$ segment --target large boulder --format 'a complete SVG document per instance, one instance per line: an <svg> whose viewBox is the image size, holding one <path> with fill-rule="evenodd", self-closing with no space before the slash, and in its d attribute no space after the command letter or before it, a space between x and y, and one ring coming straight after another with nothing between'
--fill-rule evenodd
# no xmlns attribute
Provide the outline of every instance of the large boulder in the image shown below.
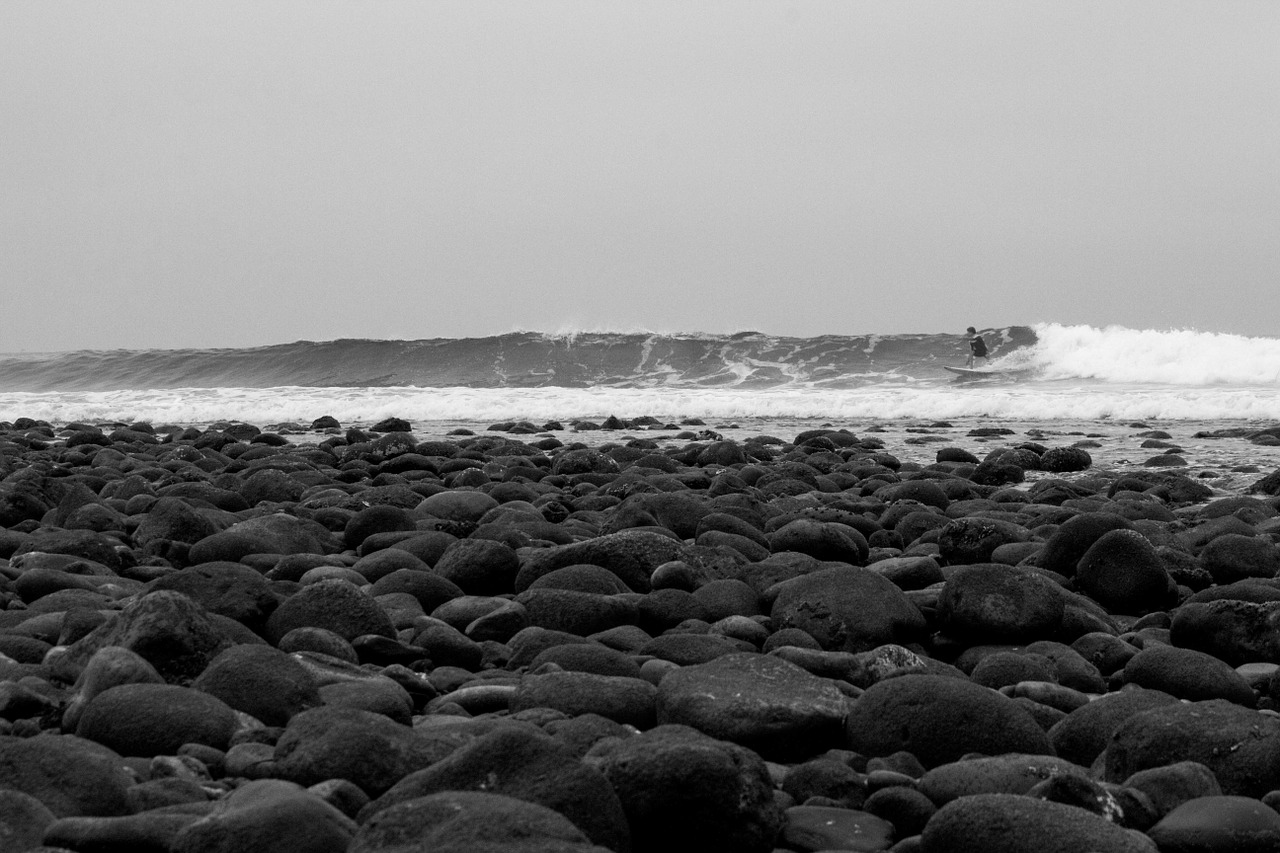
<svg viewBox="0 0 1280 853"><path fill-rule="evenodd" d="M1280 786L1280 718L1220 699L1206 701L1171 704L1133 715L1117 728L1104 753L1105 780L1120 783L1138 771L1184 761L1198 762L1209 768L1218 780L1224 794L1259 798Z"/></svg>
<svg viewBox="0 0 1280 853"><path fill-rule="evenodd" d="M776 629L798 628L807 632L828 651L864 652L887 643L911 643L923 637L928 629L924 616L896 585L870 569L850 566L820 570L783 582L771 610Z"/></svg>
<svg viewBox="0 0 1280 853"><path fill-rule="evenodd" d="M687 726L660 726L597 751L599 767L616 792L629 822L633 853L704 853L709 850L732 850L741 853L769 853L783 825L784 815L775 800L767 766L757 754L740 746L711 738Z"/></svg>
<svg viewBox="0 0 1280 853"><path fill-rule="evenodd" d="M730 741L751 748L768 760L793 762L842 745L843 723L847 708L842 692L832 683L780 658L749 653L725 655L705 664L681 667L663 678L658 688L658 723L686 724L718 739Z"/></svg>
<svg viewBox="0 0 1280 853"><path fill-rule="evenodd" d="M1014 752L1052 756L1053 749L1043 729L1022 705L996 691L957 677L936 675L910 674L879 681L869 687L852 705L846 722L850 748L869 756L885 756L904 750L913 754L926 768L958 760L970 751L991 755Z"/></svg>
<svg viewBox="0 0 1280 853"><path fill-rule="evenodd" d="M106 646L119 646L134 652L153 666L166 682L178 684L188 683L201 672L215 656L242 638L233 636L202 607L183 594L162 589L140 597L76 642L49 664L55 677L71 681L77 678L95 653Z"/></svg>
<svg viewBox="0 0 1280 853"><path fill-rule="evenodd" d="M537 549L523 556L521 566L515 581L515 590L522 593L538 578L555 570L577 564L598 565L611 571L633 591L646 592L650 589L649 578L658 566L680 558L686 546L676 538L647 530L626 530L566 545Z"/></svg>
<svg viewBox="0 0 1280 853"><path fill-rule="evenodd" d="M1146 537L1134 530L1117 529L1108 531L1098 538L1078 561L1076 577L1077 588L1112 612L1133 615L1164 609L1176 601L1177 591L1156 549Z"/></svg>
<svg viewBox="0 0 1280 853"><path fill-rule="evenodd" d="M319 795L286 781L265 779L245 782L216 803L210 813L194 821L180 831L168 847L171 853L275 853L284 849L301 853L346 853L358 828L353 821Z"/></svg>
<svg viewBox="0 0 1280 853"><path fill-rule="evenodd" d="M474 791L507 796L549 808L569 819L593 842L619 852L630 848L627 821L620 800L599 771L578 760L566 745L529 727L514 724L500 726L431 766L409 774L362 810L360 817L362 824L399 804L450 791Z"/></svg>
<svg viewBox="0 0 1280 853"><path fill-rule="evenodd" d="M1140 834L1125 829L1100 816L1077 807L1021 795L995 793L961 797L945 805L928 821L922 833L920 849L925 853L1021 853L1032 850L1042 853L1079 853L1084 850L1099 853L1154 853L1154 846Z"/></svg>
<svg viewBox="0 0 1280 853"><path fill-rule="evenodd" d="M1062 623L1066 605L1063 592L1051 579L1031 569L991 563L962 566L951 573L944 584L937 606L938 624L949 635L971 643L1020 643L1052 636Z"/></svg>
<svg viewBox="0 0 1280 853"><path fill-rule="evenodd" d="M426 736L379 713L359 709L321 706L293 716L275 745L274 768L276 776L308 786L335 778L347 779L371 797L379 797L408 774L429 766L444 758L463 742L461 735Z"/></svg>
<svg viewBox="0 0 1280 853"><path fill-rule="evenodd" d="M273 612L266 625L267 636L275 644L293 629L304 627L315 627L327 629L350 641L361 635L371 634L392 638L396 636L395 629L388 615L372 598L349 581L340 579L328 579L309 584L296 591Z"/></svg>
<svg viewBox="0 0 1280 853"><path fill-rule="evenodd" d="M407 853L420 850L436 853L599 853L606 853L607 848L591 844L584 833L562 814L547 807L502 794L482 791L444 791L397 803L375 814L362 824L347 853Z"/></svg>
<svg viewBox="0 0 1280 853"><path fill-rule="evenodd" d="M293 656L266 645L236 645L220 653L194 681L191 686L219 699L234 709L249 714L269 726L283 726L297 713L323 704L315 678Z"/></svg>
<svg viewBox="0 0 1280 853"><path fill-rule="evenodd" d="M97 743L70 735L46 735L32 738L0 738L0 788L21 792L36 798L57 817L125 815L131 811L127 793L134 780L122 757L110 749Z"/></svg>
<svg viewBox="0 0 1280 853"><path fill-rule="evenodd" d="M220 699L202 691L176 685L139 683L116 686L101 692L88 702L76 728L77 736L99 743L123 755L146 757L175 754L186 743L204 744L222 750L229 748L231 737L239 726L235 711Z"/></svg>

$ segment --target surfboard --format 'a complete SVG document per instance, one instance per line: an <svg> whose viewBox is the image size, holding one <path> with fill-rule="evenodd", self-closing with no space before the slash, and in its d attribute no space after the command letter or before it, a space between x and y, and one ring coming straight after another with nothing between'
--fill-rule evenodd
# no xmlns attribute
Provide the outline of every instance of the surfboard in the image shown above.
<svg viewBox="0 0 1280 853"><path fill-rule="evenodd" d="M983 369L959 367L943 365L945 369L966 378L1001 377L1009 377L1016 378L1028 375L1032 372L1027 369L995 369L987 368Z"/></svg>
<svg viewBox="0 0 1280 853"><path fill-rule="evenodd" d="M972 377L994 376L1003 375L1004 371L985 369L969 368L949 366L943 365L944 369L963 376Z"/></svg>

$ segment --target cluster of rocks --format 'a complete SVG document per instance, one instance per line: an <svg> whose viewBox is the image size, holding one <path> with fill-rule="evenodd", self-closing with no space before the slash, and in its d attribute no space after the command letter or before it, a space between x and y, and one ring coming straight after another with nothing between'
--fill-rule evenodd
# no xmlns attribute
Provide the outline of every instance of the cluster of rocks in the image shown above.
<svg viewBox="0 0 1280 853"><path fill-rule="evenodd" d="M239 423L197 428L16 422L0 428L0 847L13 851L585 853L683 851L1231 851L1280 849L1280 561L1278 500L1270 495L1215 497L1204 485L1172 471L1092 472L1088 451L1013 440L983 454L946 445L927 464L895 457L877 437L824 428L781 439L659 441L627 437L597 446L496 434L421 441L395 420L382 432L346 430L310 445Z"/></svg>

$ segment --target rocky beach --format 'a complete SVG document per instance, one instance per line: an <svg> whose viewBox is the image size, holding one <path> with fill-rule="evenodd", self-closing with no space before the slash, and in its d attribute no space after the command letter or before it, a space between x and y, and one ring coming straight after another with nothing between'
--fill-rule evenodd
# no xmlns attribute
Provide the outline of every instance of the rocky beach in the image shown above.
<svg viewBox="0 0 1280 853"><path fill-rule="evenodd" d="M444 430L396 418L352 426L327 417L299 425L6 422L0 430L0 846L13 851L172 851L176 853L486 851L1076 851L1273 850L1280 845L1280 631L1278 429L1264 424L868 422L769 434L765 424L641 418L555 423L508 422Z"/></svg>

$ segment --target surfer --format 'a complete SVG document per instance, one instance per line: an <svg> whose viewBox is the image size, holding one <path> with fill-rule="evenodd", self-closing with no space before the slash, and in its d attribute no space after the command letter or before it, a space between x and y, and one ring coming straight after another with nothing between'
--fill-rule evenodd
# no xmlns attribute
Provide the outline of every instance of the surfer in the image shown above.
<svg viewBox="0 0 1280 853"><path fill-rule="evenodd" d="M977 333L975 327L969 326L966 331L970 337L968 342L971 350L970 355L966 363L966 367L973 368L976 358L981 358L989 361L987 349L985 342L981 335Z"/></svg>

